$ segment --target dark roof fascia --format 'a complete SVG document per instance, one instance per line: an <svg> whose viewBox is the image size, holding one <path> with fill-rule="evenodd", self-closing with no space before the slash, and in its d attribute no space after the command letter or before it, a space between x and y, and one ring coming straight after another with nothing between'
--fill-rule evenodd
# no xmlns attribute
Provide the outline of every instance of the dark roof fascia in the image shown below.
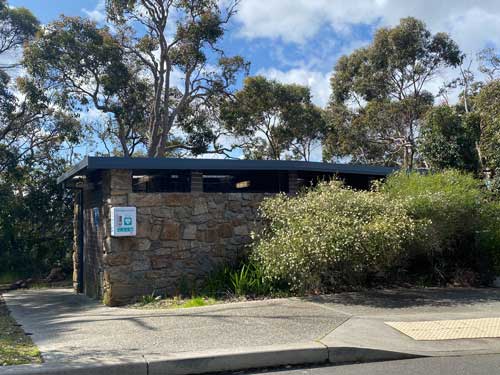
<svg viewBox="0 0 500 375"><path fill-rule="evenodd" d="M63 183L69 179L70 179L75 176L79 175L83 175L88 166L89 161L89 157L85 156L83 160L76 164L67 171L57 178L57 184Z"/></svg>
<svg viewBox="0 0 500 375"><path fill-rule="evenodd" d="M248 170L271 171L297 171L324 172L344 174L356 174L376 176L386 176L398 169L396 168L365 165L347 164L338 164L318 162L312 162L281 160L246 160L224 159L191 159L169 158L133 158L111 157L91 157L87 156L79 163L58 178L56 182L61 183L77 175L83 175L91 171L100 170L120 169L139 170L145 171L152 170L199 170L203 171L212 170Z"/></svg>

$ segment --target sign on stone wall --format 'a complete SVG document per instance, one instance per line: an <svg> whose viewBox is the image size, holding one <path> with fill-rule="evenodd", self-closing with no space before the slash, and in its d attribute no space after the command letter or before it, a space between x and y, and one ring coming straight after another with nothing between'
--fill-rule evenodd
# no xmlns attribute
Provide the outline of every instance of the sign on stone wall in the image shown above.
<svg viewBox="0 0 500 375"><path fill-rule="evenodd" d="M136 217L136 207L111 207L111 235L115 237L134 236L136 235L137 228Z"/></svg>
<svg viewBox="0 0 500 375"><path fill-rule="evenodd" d="M100 215L99 214L99 207L94 207L93 210L93 220L94 228L98 228L99 224Z"/></svg>

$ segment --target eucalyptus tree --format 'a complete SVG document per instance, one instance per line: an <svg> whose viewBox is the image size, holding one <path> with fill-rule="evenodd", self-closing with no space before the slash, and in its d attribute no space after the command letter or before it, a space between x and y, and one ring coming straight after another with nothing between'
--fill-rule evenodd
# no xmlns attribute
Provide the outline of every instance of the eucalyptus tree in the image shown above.
<svg viewBox="0 0 500 375"><path fill-rule="evenodd" d="M479 69L482 73L486 75L489 81L491 81L500 78L500 55L498 51L490 47L491 48L486 48L482 50L478 53Z"/></svg>
<svg viewBox="0 0 500 375"><path fill-rule="evenodd" d="M426 166L432 169L457 169L477 173L480 168L479 157L476 146L480 138L480 133L479 129L480 119L477 113L469 113L465 111L461 111L461 107L455 106L442 105L432 108L426 115L422 125L418 145L422 159Z"/></svg>
<svg viewBox="0 0 500 375"><path fill-rule="evenodd" d="M273 80L269 80L261 76L246 78L242 89L236 92L233 99L225 102L221 110L221 116L227 129L238 138L239 145L247 158L274 159L278 160L284 157L290 157L309 160L314 147L319 141L324 131L324 121L321 110L312 104L310 91L308 87L292 84L283 84Z"/></svg>
<svg viewBox="0 0 500 375"><path fill-rule="evenodd" d="M0 259L0 273L7 272L13 274L41 276L45 271L67 255L72 234L71 220L72 211L69 205L69 199L56 184L55 177L64 171L65 161L62 154L70 143L77 142L80 134L78 121L53 104L49 94L39 90L22 76L22 70L14 69L19 66L19 53L34 37L40 26L34 15L27 8L9 6L4 0L0 0L0 58L7 63L0 64Z"/></svg>
<svg viewBox="0 0 500 375"><path fill-rule="evenodd" d="M22 7L12 7L4 0L0 0L0 55L4 55L8 53L13 54L26 42L31 39L39 28L39 22L35 16L26 8ZM12 58L12 62L0 65L0 68L4 69L18 65L18 61Z"/></svg>
<svg viewBox="0 0 500 375"><path fill-rule="evenodd" d="M65 141L73 141L78 138L79 126L75 119L49 104L47 95L38 91L21 77L13 80L14 75L19 76L19 70L14 70L20 63L18 57L19 53L27 43L33 40L40 26L39 22L36 18L28 9L21 7L12 7L3 0L0 0L0 56L3 61L11 61L0 65L0 179L7 184L10 178L5 172L32 165L41 160L50 160L53 155L64 146Z"/></svg>
<svg viewBox="0 0 500 375"><path fill-rule="evenodd" d="M484 166L494 172L500 180L500 104L500 79L496 79L486 84L481 90L475 100L476 105L480 118L480 140L479 145Z"/></svg>
<svg viewBox="0 0 500 375"><path fill-rule="evenodd" d="M49 23L25 49L23 62L29 75L27 82L42 94L50 95L53 102L72 113L80 113L93 108L108 116L105 125L107 133L120 145L121 153L126 157L132 156L137 147L146 142L146 125L148 118L147 108L152 97L149 82L141 76L141 68L136 61L125 54L120 44L107 27L98 28L94 22L77 17L68 17L62 16L59 20Z"/></svg>
<svg viewBox="0 0 500 375"><path fill-rule="evenodd" d="M432 100L432 96L427 89L427 85L442 68L459 66L463 57L456 43L445 33L432 34L422 21L410 17L401 19L396 27L378 29L371 44L339 59L331 78L332 96L330 106L343 105L354 108L356 114L367 115L366 108L367 103L377 103L378 110L372 113L377 116L374 127L370 126L372 118L367 118L363 125L370 134L365 138L382 146L380 157L384 158L386 154L390 155L396 152L400 156L398 162L411 169L414 163L419 122ZM356 150L364 145L358 145L354 139L350 149ZM394 111L398 112L399 116L394 117ZM332 128L340 124L331 124Z"/></svg>
<svg viewBox="0 0 500 375"><path fill-rule="evenodd" d="M119 43L127 57L136 59L152 90L152 97L148 107L147 132L147 152L149 156L160 157L164 156L168 149L178 147L176 130L180 131L187 130L189 139L203 142L201 149L207 150L206 141L213 141L216 136L210 126L209 116L205 115L218 97L225 97L235 83L239 72L245 71L249 66L240 56L228 57L218 45L224 34L224 27L235 13L238 0L223 2L215 0L106 0L106 7L109 20L117 27ZM178 121L181 116L185 119L190 116L195 116L199 126L193 126L192 122ZM194 149L200 149L199 145L195 145Z"/></svg>

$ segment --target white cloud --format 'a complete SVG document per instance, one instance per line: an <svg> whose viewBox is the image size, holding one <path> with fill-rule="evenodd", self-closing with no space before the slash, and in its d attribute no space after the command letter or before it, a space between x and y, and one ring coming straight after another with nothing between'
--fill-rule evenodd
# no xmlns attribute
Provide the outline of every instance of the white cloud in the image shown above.
<svg viewBox="0 0 500 375"><path fill-rule="evenodd" d="M487 43L499 43L499 39L494 37L500 33L500 0L484 0L480 1L460 0L354 0L243 0L236 18L240 25L240 34L248 38L267 38L280 39L287 42L304 43L316 36L323 26L327 26L339 33L348 35L354 25L364 24L391 25L397 24L402 17L413 16L426 22L432 31L448 31L465 51L476 51Z"/></svg>
<svg viewBox="0 0 500 375"><path fill-rule="evenodd" d="M257 72L257 75L261 75L271 79L274 79L283 83L293 83L303 85L309 87L311 90L313 102L320 106L324 106L328 101L330 95L329 78L332 73L324 73L304 68L295 68L287 71L283 71L275 68L270 68L268 69L262 69Z"/></svg>
<svg viewBox="0 0 500 375"><path fill-rule="evenodd" d="M487 46L500 46L500 1L494 0L473 1L467 0L349 0L242 0L236 19L239 24L238 34L250 39L271 39L281 49L287 48L280 41L292 43L304 49L304 56L299 60L281 64L282 70L272 68L262 69L256 73L287 83L296 83L310 86L316 104L323 105L327 103L330 94L329 79L331 72L324 72L330 70L339 56L350 53L355 49L367 44L370 40L361 40L358 34L351 32L355 26L363 25L379 27L396 25L402 17L412 16L424 21L432 32L447 31L469 58L474 58L477 52ZM449 81L457 76L458 72L453 69L444 69L426 86L431 92L437 93L444 81ZM451 92L449 97L451 104L457 100L458 92ZM324 36L325 28L333 30L335 34L329 37ZM481 78L476 62L472 70ZM325 45L325 39L333 41L329 47ZM340 39L343 43L335 44ZM282 60L286 61L286 55Z"/></svg>
<svg viewBox="0 0 500 375"><path fill-rule="evenodd" d="M82 10L88 17L89 18L97 23L102 23L106 21L105 1L103 0L99 0L94 9L92 10L88 10L84 8Z"/></svg>
<svg viewBox="0 0 500 375"><path fill-rule="evenodd" d="M290 0L286 1L280 0L244 0L240 6L236 18L242 25L241 34L249 38L262 37L280 38L289 42L304 42L314 36L325 23L338 32L348 33L351 25L357 23L372 22L376 19L379 12L374 13L373 8L383 8L378 2L333 0Z"/></svg>

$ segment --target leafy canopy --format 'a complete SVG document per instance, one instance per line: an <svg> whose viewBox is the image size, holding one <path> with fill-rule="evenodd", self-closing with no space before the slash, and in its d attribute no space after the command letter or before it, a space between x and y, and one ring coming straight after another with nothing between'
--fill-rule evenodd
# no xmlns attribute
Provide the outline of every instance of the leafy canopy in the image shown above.
<svg viewBox="0 0 500 375"><path fill-rule="evenodd" d="M331 133L344 135L352 140L342 143L349 146L345 153L353 155L355 159L375 157L375 160L394 160L408 168L412 168L415 155L419 121L433 100L433 96L426 90L426 84L441 68L459 65L462 58L461 52L455 42L445 33L432 34L422 21L410 17L401 19L400 24L392 28L382 28L377 31L371 44L339 59L330 81L333 93L330 105L331 110L336 111L335 107L342 106L349 108L354 103L358 108L353 110L353 116L362 116L361 124L352 121L338 123L347 117L332 116L330 124ZM327 139L327 157L339 153L335 149L336 139ZM359 144L356 137L350 137L348 130L356 125L360 126L353 130L354 134L364 133ZM369 111L364 107L376 101L377 112ZM372 147L373 142L378 145Z"/></svg>
<svg viewBox="0 0 500 375"><path fill-rule="evenodd" d="M127 55L136 57L152 89L152 99L148 108L147 137L148 156L163 157L168 150L184 149L196 152L208 152L211 145L214 152L219 152L219 129L215 126L213 119L218 117L217 108L213 106L229 93L236 80L238 73L248 69L248 64L239 56L227 57L217 44L224 35L224 27L233 15L238 1L221 2L214 0L106 0L106 6L108 17L118 29L120 44ZM174 130L185 131L187 135L186 139L174 136ZM190 118L197 123L193 127L182 119ZM176 84L173 77L179 77L180 85Z"/></svg>
<svg viewBox="0 0 500 375"><path fill-rule="evenodd" d="M77 17L64 17L49 24L24 51L24 63L34 87L41 93L49 93L53 101L62 107L75 113L94 107L108 116L107 131L120 146L122 155L131 156L138 145L145 142L146 134L147 109L152 98L150 86L146 80L141 77L140 67L137 60L126 55L118 41L110 32L108 28L98 28L94 22Z"/></svg>
<svg viewBox="0 0 500 375"><path fill-rule="evenodd" d="M479 116L475 113L459 113L456 108L448 106L439 106L431 109L427 114L423 122L421 129L421 135L419 141L419 150L425 163L432 169L452 169L467 170L473 172L477 172L479 166L479 162L475 143L479 141Z"/></svg>
<svg viewBox="0 0 500 375"><path fill-rule="evenodd" d="M226 126L230 132L243 140L242 147L247 158L268 159L280 159L288 149L292 149L292 157L309 160L313 148L323 133L324 123L321 110L312 104L310 91L307 87L291 84L283 84L273 80L269 80L261 76L246 77L243 88L234 94L234 100L227 101L222 105L221 116Z"/></svg>

